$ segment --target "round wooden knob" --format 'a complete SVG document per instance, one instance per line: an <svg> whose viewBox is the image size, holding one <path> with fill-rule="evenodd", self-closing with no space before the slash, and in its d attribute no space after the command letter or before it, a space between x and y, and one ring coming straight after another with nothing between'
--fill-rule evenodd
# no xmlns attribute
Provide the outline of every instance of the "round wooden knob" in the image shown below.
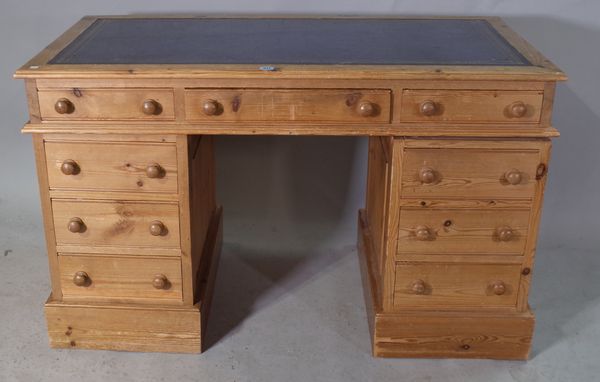
<svg viewBox="0 0 600 382"><path fill-rule="evenodd" d="M508 109L511 116L516 118L520 118L525 116L527 112L527 108L526 104L520 101L518 101L511 104Z"/></svg>
<svg viewBox="0 0 600 382"><path fill-rule="evenodd" d="M60 98L55 104L55 111L60 114L69 114L73 112L74 110L74 106L72 102L69 99L65 98Z"/></svg>
<svg viewBox="0 0 600 382"><path fill-rule="evenodd" d="M422 167L419 173L419 177L422 183L426 184L430 184L434 182L436 179L436 174L434 169L429 167Z"/></svg>
<svg viewBox="0 0 600 382"><path fill-rule="evenodd" d="M161 114L162 110L160 103L154 100L150 99L143 101L142 109L143 113L147 115L156 115Z"/></svg>
<svg viewBox="0 0 600 382"><path fill-rule="evenodd" d="M61 164L61 172L66 175L75 175L79 173L79 166L74 160L68 159Z"/></svg>
<svg viewBox="0 0 600 382"><path fill-rule="evenodd" d="M150 223L149 228L150 233L154 236L158 236L162 235L165 231L165 227L163 223L160 221L154 221Z"/></svg>
<svg viewBox="0 0 600 382"><path fill-rule="evenodd" d="M89 285L90 281L91 281L88 274L83 271L79 271L74 274L73 279L73 283L77 286L85 286Z"/></svg>
<svg viewBox="0 0 600 382"><path fill-rule="evenodd" d="M202 106L202 110L205 115L212 116L217 114L219 110L219 104L217 101L213 100L208 100L204 102Z"/></svg>
<svg viewBox="0 0 600 382"><path fill-rule="evenodd" d="M71 218L68 224L68 230L73 233L78 233L83 232L85 226L83 220L77 217L73 217L75 218Z"/></svg>
<svg viewBox="0 0 600 382"><path fill-rule="evenodd" d="M514 185L521 183L522 179L522 174L519 170L515 169L511 169L505 173L504 177L509 184Z"/></svg>
<svg viewBox="0 0 600 382"><path fill-rule="evenodd" d="M424 241L429 240L432 238L432 234L430 230L427 226L417 226L415 229L415 236L417 240Z"/></svg>
<svg viewBox="0 0 600 382"><path fill-rule="evenodd" d="M511 227L507 226L502 226L497 229L497 236L500 241L508 241L512 239L514 235L514 233Z"/></svg>
<svg viewBox="0 0 600 382"><path fill-rule="evenodd" d="M438 108L435 102L431 100L427 100L423 102L422 102L419 109L422 115L428 116L432 116L436 114L438 110Z"/></svg>
<svg viewBox="0 0 600 382"><path fill-rule="evenodd" d="M153 164L149 164L146 168L146 174L148 178L160 178L164 177L165 173L164 169L158 164L156 163L151 163Z"/></svg>
<svg viewBox="0 0 600 382"><path fill-rule="evenodd" d="M419 279L412 282L411 289L413 293L418 294L424 294L426 290L426 285L424 281Z"/></svg>
<svg viewBox="0 0 600 382"><path fill-rule="evenodd" d="M368 117L373 116L376 114L377 110L377 105L371 102L363 102L358 105L358 114L364 117Z"/></svg>
<svg viewBox="0 0 600 382"><path fill-rule="evenodd" d="M506 285L501 281L496 281L491 284L491 288L494 294L499 295L503 295L506 291Z"/></svg>
<svg viewBox="0 0 600 382"><path fill-rule="evenodd" d="M168 287L169 283L168 278L163 274L158 274L154 276L153 282L153 286L157 289L165 289Z"/></svg>

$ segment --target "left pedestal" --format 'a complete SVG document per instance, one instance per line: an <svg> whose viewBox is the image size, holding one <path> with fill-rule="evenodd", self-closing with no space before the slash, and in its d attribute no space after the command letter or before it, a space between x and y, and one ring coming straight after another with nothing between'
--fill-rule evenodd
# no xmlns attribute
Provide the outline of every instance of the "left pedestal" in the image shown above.
<svg viewBox="0 0 600 382"><path fill-rule="evenodd" d="M222 237L222 210L216 206L212 138L203 136L37 134L34 141L51 276L52 292L45 306L51 347L115 350L199 353L202 349Z"/></svg>

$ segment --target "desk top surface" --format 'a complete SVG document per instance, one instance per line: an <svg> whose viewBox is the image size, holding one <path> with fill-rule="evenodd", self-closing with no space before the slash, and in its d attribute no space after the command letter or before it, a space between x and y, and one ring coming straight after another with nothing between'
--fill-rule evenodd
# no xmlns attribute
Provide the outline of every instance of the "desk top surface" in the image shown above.
<svg viewBox="0 0 600 382"><path fill-rule="evenodd" d="M275 65L279 64L330 65L342 64L393 65L532 65L485 20L471 19L278 19L166 19L98 19L54 58L49 64L242 64Z"/></svg>
<svg viewBox="0 0 600 382"><path fill-rule="evenodd" d="M549 72L560 72L496 18L221 18L187 17L89 17L83 19L17 72L17 77L37 74L80 71L93 67L93 71L124 69L128 71L169 66L170 71L192 66L210 71L235 68L245 70L280 71L294 67L306 70L321 69L335 65L346 69L399 70L409 71L424 67L461 68L465 71L494 72L510 66L516 73Z"/></svg>

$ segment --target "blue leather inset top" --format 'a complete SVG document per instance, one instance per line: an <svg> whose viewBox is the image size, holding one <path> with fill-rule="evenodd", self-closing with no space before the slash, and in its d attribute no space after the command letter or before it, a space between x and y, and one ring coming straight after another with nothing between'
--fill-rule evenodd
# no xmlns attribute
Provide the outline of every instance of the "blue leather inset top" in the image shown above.
<svg viewBox="0 0 600 382"><path fill-rule="evenodd" d="M522 66L531 64L496 31L487 21L478 19L255 19L208 19L204 18L170 19L147 18L141 19L106 19L97 20L52 60L49 64L245 64L270 65L283 64L462 65Z"/></svg>

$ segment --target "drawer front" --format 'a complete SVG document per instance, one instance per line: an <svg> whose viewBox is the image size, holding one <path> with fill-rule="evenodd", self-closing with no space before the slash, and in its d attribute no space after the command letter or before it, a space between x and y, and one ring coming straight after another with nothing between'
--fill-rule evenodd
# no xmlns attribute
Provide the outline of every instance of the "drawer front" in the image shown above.
<svg viewBox="0 0 600 382"><path fill-rule="evenodd" d="M52 207L57 245L106 246L150 247L180 248L179 226L179 213L177 204L131 202L109 201L111 202L95 201L52 200Z"/></svg>
<svg viewBox="0 0 600 382"><path fill-rule="evenodd" d="M398 240L398 254L494 254L523 255L527 238L530 210L481 209L477 210L445 209L422 209L402 208L400 212L400 218Z"/></svg>
<svg viewBox="0 0 600 382"><path fill-rule="evenodd" d="M40 89L38 93L41 118L48 121L57 120L63 121L74 120L175 120L173 90L169 89Z"/></svg>
<svg viewBox="0 0 600 382"><path fill-rule="evenodd" d="M503 307L516 306L520 274L520 265L441 263L408 263L398 262L396 266L396 277L394 293L394 306L398 308L411 307L451 308L488 306L493 307Z"/></svg>
<svg viewBox="0 0 600 382"><path fill-rule="evenodd" d="M406 150L403 157L402 192L402 197L467 197L471 199L476 198L531 198L535 194L536 176L540 162L539 150L513 150L476 148L472 149L432 148L411 148Z"/></svg>
<svg viewBox="0 0 600 382"><path fill-rule="evenodd" d="M182 300L182 285L181 264L180 259L134 258L106 256L60 255L59 260L60 275L62 292L65 298L98 297L169 299Z"/></svg>
<svg viewBox="0 0 600 382"><path fill-rule="evenodd" d="M505 91L483 90L404 90L402 96L400 118L402 122L468 123L539 123L540 119L543 97L543 91Z"/></svg>
<svg viewBox="0 0 600 382"><path fill-rule="evenodd" d="M175 145L167 144L140 144L109 142L104 143L100 142L89 143L73 142L45 142L47 172L50 189L66 189L128 191L177 193L177 158Z"/></svg>
<svg viewBox="0 0 600 382"><path fill-rule="evenodd" d="M193 121L220 122L323 122L390 123L390 102L391 94L389 90L333 89L292 90L249 89L231 90L205 89L190 89L185 92L185 99L186 119Z"/></svg>

